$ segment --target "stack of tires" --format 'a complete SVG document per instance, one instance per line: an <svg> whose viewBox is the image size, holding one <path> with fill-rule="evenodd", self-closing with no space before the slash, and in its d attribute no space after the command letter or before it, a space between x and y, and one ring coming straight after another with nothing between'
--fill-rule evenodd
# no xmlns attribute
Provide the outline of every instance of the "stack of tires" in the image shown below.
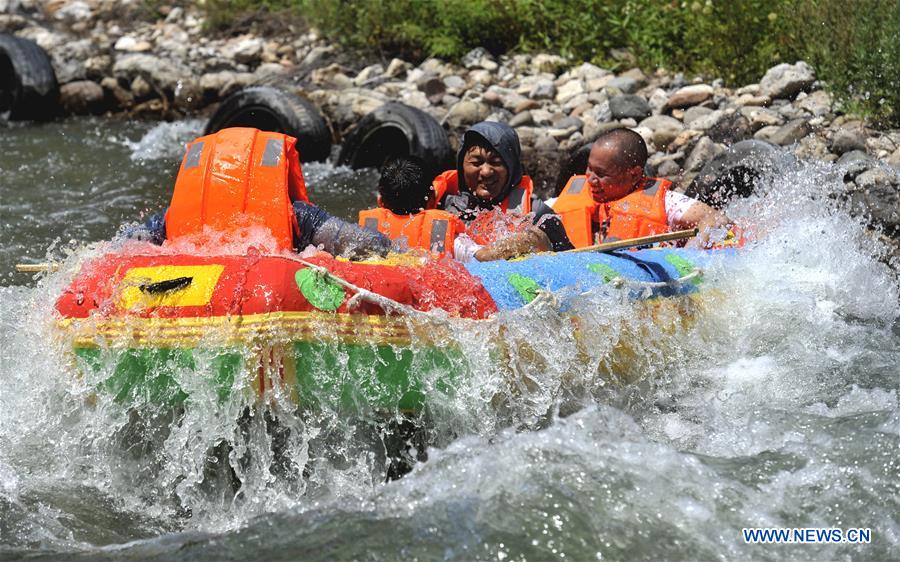
<svg viewBox="0 0 900 562"><path fill-rule="evenodd" d="M414 156L422 160L435 175L453 164L452 150L446 133L439 123L427 113L400 103L386 103L360 120L345 138L336 163L354 168L379 167L390 157ZM245 126L283 133L297 138L301 161L325 161L331 153L332 137L325 119L311 103L290 92L267 86L245 88L225 99L207 123L205 135L227 127Z"/></svg>

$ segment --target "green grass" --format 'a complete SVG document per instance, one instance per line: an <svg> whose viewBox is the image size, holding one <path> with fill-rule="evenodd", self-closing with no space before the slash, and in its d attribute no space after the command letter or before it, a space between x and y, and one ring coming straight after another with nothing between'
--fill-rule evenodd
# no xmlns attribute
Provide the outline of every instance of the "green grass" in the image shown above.
<svg viewBox="0 0 900 562"><path fill-rule="evenodd" d="M352 47L419 59L427 56L458 57L478 45L496 54L508 52L549 52L564 55L574 63L588 61L617 71L634 63L648 71L660 68L723 79L732 86L756 82L775 63L807 60L846 108L855 108L878 125L900 125L900 2L882 0L600 0L209 0L204 4L213 27L225 28L261 9L274 13L291 14L320 30L328 39ZM633 62L624 62L612 52L626 50Z"/></svg>

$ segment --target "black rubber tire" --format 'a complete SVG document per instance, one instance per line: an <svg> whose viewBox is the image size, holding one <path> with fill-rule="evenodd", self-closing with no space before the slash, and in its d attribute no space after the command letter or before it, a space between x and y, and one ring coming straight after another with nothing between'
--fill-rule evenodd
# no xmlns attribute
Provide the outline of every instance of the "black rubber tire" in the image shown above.
<svg viewBox="0 0 900 562"><path fill-rule="evenodd" d="M350 132L345 139L338 158L338 164L359 168L369 167L378 168L390 157L414 156L421 159L425 164L427 174L434 176L443 171L455 167L455 161L448 137L445 131L435 119L424 111L400 103L392 102L383 105L365 116Z"/></svg>
<svg viewBox="0 0 900 562"><path fill-rule="evenodd" d="M713 158L704 166L685 191L686 195L693 197L715 208L723 208L733 197L747 197L753 193L761 177L773 168L776 162L786 156L780 153L777 146L768 142L754 139L737 142L722 153Z"/></svg>
<svg viewBox="0 0 900 562"><path fill-rule="evenodd" d="M9 112L9 120L26 120L45 121L56 117L60 111L58 99L59 95L58 83L49 57L43 49L31 40L20 38L4 33L0 33L0 113Z"/></svg>
<svg viewBox="0 0 900 562"><path fill-rule="evenodd" d="M253 127L262 130L282 133L297 138L297 146L302 162L326 160L330 154L332 137L324 118L314 105L294 94L277 88L265 86L254 86L236 92L223 101L207 123L204 134L210 134L229 127Z"/></svg>

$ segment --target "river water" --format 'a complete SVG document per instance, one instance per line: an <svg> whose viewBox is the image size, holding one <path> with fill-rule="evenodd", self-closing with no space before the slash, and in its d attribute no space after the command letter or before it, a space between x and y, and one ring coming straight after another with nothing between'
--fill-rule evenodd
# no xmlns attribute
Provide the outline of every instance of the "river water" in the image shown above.
<svg viewBox="0 0 900 562"><path fill-rule="evenodd" d="M275 398L272 413L247 417L246 403L191 403L178 412L136 412L93 392L95 382L80 378L53 328L53 303L79 261L104 249L121 227L165 206L184 143L201 132L202 122L159 123L79 119L43 125L0 125L0 229L0 560L838 560L897 560L900 552L900 278L881 259L885 250L826 193L838 188L842 172L830 165L784 164L767 180L759 196L733 203L727 213L754 227L760 240L705 274L706 291L692 301L647 306L612 291L567 296L566 307L545 306L505 313L480 324L448 320L453 345L464 351L465 375L455 392L435 396L426 420L427 459L400 480L385 482L385 428L375 420L345 420L330 412L288 414ZM312 198L323 207L348 219L373 200L374 175L320 164L304 167ZM742 528L871 528L870 544L745 544ZM38 277L12 273L14 262L63 260L61 272ZM572 315L580 318L582 351L577 354L570 328ZM500 339L508 347L506 360L498 362L495 346ZM236 493L224 465L243 477Z"/></svg>

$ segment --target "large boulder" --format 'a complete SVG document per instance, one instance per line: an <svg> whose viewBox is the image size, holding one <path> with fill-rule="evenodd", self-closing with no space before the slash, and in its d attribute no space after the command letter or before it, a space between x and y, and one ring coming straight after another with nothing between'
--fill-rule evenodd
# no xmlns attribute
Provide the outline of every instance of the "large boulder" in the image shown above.
<svg viewBox="0 0 900 562"><path fill-rule="evenodd" d="M726 205L732 197L747 197L753 192L761 178L773 169L775 163L783 157L775 145L759 140L747 140L736 143L711 159L700 171L685 191L687 195L697 198L713 207L720 208Z"/></svg>
<svg viewBox="0 0 900 562"><path fill-rule="evenodd" d="M800 92L809 89L815 81L815 75L813 70L805 61L799 61L793 65L784 63L771 68L766 73L760 82L760 93L773 99L780 98L792 99Z"/></svg>

